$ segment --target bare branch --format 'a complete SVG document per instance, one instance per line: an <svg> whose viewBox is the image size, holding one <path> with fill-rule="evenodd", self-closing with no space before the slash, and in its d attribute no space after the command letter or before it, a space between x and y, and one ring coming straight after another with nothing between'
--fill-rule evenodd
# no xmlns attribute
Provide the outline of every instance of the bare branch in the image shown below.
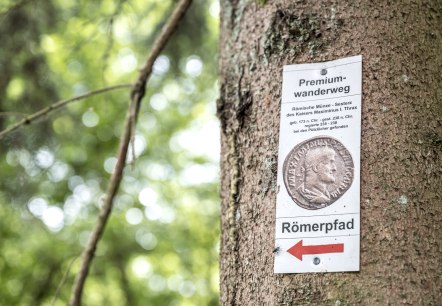
<svg viewBox="0 0 442 306"><path fill-rule="evenodd" d="M31 124L36 120L44 116L45 116L54 111L64 107L70 103L88 98L96 95L115 90L125 88L131 87L131 84L120 84L113 86L107 87L96 90L94 90L78 96L64 100L59 101L39 111L24 118L18 122L11 126L0 132L0 140L6 135L16 130L22 126Z"/></svg>
<svg viewBox="0 0 442 306"><path fill-rule="evenodd" d="M177 24L184 15L192 0L181 0L172 14L153 45L152 49L143 67L140 72L136 82L133 87L131 94L131 102L127 113L124 130L120 140L117 162L111 177L98 220L86 247L83 252L80 270L76 277L69 305L72 306L79 306L81 303L81 299L85 281L87 277L91 263L95 254L97 245L103 233L106 224L112 209L113 200L118 190L121 181L124 168L126 164L126 160L129 143L133 134L142 99L145 93L146 83L152 71L153 63L164 47L176 28Z"/></svg>

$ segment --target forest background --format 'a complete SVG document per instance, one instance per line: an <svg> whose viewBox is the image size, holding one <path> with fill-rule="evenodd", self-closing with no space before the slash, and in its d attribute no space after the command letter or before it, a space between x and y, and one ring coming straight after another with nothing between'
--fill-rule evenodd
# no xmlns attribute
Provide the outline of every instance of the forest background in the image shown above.
<svg viewBox="0 0 442 306"><path fill-rule="evenodd" d="M218 305L219 199L218 192L219 170L219 128L215 113L215 101L219 91L216 79L219 5L217 1L195 0L164 50L156 60L139 115L133 146L129 150L128 162L109 222L98 248L85 288L83 299L85 305ZM126 86L78 101L27 124L0 139L0 305L64 305L68 302L75 276L80 268L80 256L96 222L111 173L115 166L118 143L124 127L124 115L128 107L130 88ZM133 82L155 39L175 6L176 1L154 0L106 0L100 1L23 0L0 2L0 131L57 101L84 94L97 89Z"/></svg>

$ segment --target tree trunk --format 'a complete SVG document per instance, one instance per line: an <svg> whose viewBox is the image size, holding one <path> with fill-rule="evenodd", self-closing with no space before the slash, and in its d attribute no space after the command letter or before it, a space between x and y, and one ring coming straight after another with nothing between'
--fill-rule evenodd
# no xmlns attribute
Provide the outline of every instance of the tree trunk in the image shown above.
<svg viewBox="0 0 442 306"><path fill-rule="evenodd" d="M323 0L319 1L285 0L274 1L222 0L220 56L221 92L218 109L222 130L222 164L221 185L222 207L221 278L221 304L226 305L299 305L308 304L331 305L438 305L442 301L440 272L441 267L442 137L442 36L442 0L377 1L367 0L343 1ZM277 160L282 73L283 65L331 60L359 54L363 56L361 180L361 271L356 273L295 274L273 274L275 227L276 178Z"/></svg>

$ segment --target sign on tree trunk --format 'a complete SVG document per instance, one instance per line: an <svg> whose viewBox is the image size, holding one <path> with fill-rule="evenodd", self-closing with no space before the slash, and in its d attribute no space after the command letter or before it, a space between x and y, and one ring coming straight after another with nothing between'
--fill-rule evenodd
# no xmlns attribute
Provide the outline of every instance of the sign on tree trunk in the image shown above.
<svg viewBox="0 0 442 306"><path fill-rule="evenodd" d="M276 218L276 251L274 273L359 271L360 213L360 157L362 57L356 56L329 62L284 66L280 123L280 131L278 169L278 184L281 188L277 195Z"/></svg>

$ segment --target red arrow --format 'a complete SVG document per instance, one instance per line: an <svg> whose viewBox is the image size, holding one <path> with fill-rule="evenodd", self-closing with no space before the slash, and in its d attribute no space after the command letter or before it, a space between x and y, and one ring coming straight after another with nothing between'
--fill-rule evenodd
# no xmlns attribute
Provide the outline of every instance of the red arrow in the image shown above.
<svg viewBox="0 0 442 306"><path fill-rule="evenodd" d="M302 255L313 254L336 253L340 253L344 252L344 244L333 244L319 245L303 246L302 241L301 239L300 241L286 251L295 257L302 261Z"/></svg>

